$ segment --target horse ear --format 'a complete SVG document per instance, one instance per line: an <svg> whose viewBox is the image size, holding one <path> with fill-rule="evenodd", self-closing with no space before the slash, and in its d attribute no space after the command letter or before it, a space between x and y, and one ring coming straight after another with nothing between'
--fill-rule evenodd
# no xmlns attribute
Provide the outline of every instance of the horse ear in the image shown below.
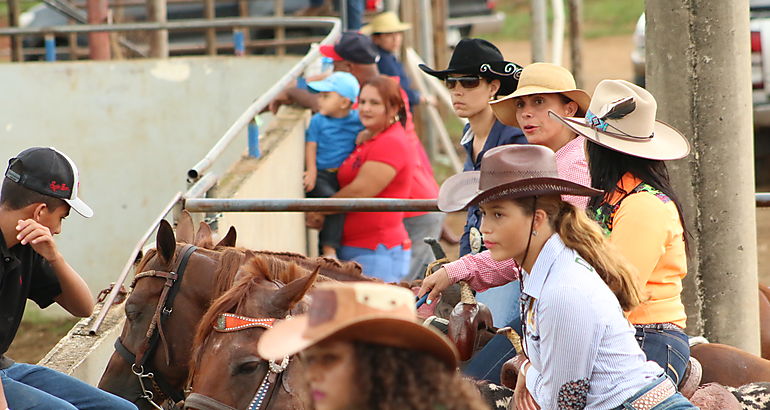
<svg viewBox="0 0 770 410"><path fill-rule="evenodd" d="M165 220L161 220L158 230L156 240L156 247L160 256L165 262L169 263L172 261L176 248L176 241L173 229L169 223Z"/></svg>
<svg viewBox="0 0 770 410"><path fill-rule="evenodd" d="M237 235L235 227L231 226L228 231L224 238L223 238L217 243L216 247L235 247Z"/></svg>
<svg viewBox="0 0 770 410"><path fill-rule="evenodd" d="M273 306L280 310L289 311L302 299L314 283L320 271L320 267L317 267L311 274L294 280L285 286L279 289L273 296L271 300Z"/></svg>
<svg viewBox="0 0 770 410"><path fill-rule="evenodd" d="M204 222L200 222L199 229L195 235L194 244L199 247L206 249L213 249L212 232L210 226Z"/></svg>
<svg viewBox="0 0 770 410"><path fill-rule="evenodd" d="M179 242L181 242L189 244L193 243L194 233L194 225L192 217L190 213L186 210L182 210L179 220L177 224L176 233Z"/></svg>

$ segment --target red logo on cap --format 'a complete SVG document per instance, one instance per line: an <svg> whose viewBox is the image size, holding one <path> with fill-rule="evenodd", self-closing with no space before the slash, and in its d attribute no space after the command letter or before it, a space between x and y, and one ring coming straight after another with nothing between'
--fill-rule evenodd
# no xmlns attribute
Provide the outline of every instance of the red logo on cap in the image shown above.
<svg viewBox="0 0 770 410"><path fill-rule="evenodd" d="M60 191L70 191L70 187L67 186L66 183L58 184L57 185L56 181L51 181L49 187L53 192Z"/></svg>

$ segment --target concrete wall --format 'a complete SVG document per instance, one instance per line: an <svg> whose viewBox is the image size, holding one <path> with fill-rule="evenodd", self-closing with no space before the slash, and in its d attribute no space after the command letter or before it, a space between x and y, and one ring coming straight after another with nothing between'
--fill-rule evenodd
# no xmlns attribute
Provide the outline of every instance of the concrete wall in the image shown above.
<svg viewBox="0 0 770 410"><path fill-rule="evenodd" d="M216 196L231 198L304 198L302 182L304 166L304 132L310 117L309 111L283 107L260 140L262 156L259 160L251 159L244 159L234 166L223 180ZM238 233L237 245L253 249L264 249L295 252L306 254L307 248L307 236L302 213L283 213L225 213L219 222L219 232L223 236L231 226L235 226Z"/></svg>
<svg viewBox="0 0 770 410"><path fill-rule="evenodd" d="M174 192L186 189L185 171L197 162L219 138L248 104L265 91L298 61L299 57L195 57L164 60L137 60L114 62L77 62L0 64L0 76L3 80L3 91L0 95L0 156L4 169L8 159L27 147L38 145L54 146L68 154L79 166L81 177L81 196L95 211L94 217L87 221L74 213L66 222L57 242L66 258L87 281L95 293L116 278L132 247ZM246 148L246 133L220 161L220 169L228 168Z"/></svg>

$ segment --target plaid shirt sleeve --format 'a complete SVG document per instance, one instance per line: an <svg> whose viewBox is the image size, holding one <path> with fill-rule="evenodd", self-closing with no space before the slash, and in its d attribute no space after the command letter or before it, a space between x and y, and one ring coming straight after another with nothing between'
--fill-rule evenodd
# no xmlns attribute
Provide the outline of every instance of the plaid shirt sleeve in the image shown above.
<svg viewBox="0 0 770 410"><path fill-rule="evenodd" d="M493 287L504 285L519 278L519 267L513 259L497 261L491 258L490 252L487 250L477 254L469 254L465 255L456 261L443 265L451 282L455 283L461 280L465 281L475 290L480 292Z"/></svg>

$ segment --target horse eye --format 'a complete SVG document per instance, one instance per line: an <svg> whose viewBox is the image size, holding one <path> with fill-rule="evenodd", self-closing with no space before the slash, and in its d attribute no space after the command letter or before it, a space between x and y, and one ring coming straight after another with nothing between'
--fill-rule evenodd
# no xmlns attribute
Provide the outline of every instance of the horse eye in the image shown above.
<svg viewBox="0 0 770 410"><path fill-rule="evenodd" d="M260 362L258 361L250 361L239 364L236 368L235 371L236 374L248 374L252 373L256 371L258 367Z"/></svg>
<svg viewBox="0 0 770 410"><path fill-rule="evenodd" d="M141 310L128 306L125 309L126 320L133 321L137 320L141 312Z"/></svg>

